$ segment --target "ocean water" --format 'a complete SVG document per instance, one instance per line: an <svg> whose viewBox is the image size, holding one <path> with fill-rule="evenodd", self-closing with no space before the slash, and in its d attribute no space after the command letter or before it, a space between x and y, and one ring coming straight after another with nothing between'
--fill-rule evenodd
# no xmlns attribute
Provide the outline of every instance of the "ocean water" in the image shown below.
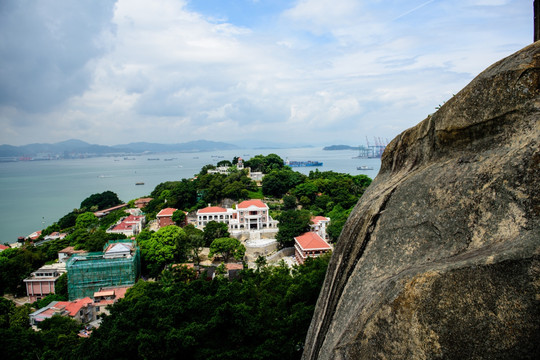
<svg viewBox="0 0 540 360"><path fill-rule="evenodd" d="M296 148L298 149L246 150L232 150L213 152L153 154L149 155L131 156L126 160L122 157L102 157L82 159L42 161L27 161L0 163L0 243L14 243L18 236L26 236L35 231L45 228L75 208L89 195L109 190L114 191L124 202L147 195L160 183L194 177L205 164L215 164L221 160L231 160L236 156L246 159L259 154L266 155L273 153L292 161L323 161L323 167L295 167L294 170L306 174L317 169L321 171L333 171L355 175L364 174L374 179L380 168L380 159L353 159L358 154L353 150L325 151L320 148ZM356 168L363 164L374 169L361 171ZM142 181L145 185L135 185Z"/></svg>

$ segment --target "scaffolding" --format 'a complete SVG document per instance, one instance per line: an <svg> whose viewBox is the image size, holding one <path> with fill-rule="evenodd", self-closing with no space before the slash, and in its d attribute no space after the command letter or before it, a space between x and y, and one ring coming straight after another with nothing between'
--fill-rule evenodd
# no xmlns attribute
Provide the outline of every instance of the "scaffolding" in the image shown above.
<svg viewBox="0 0 540 360"><path fill-rule="evenodd" d="M108 242L104 248L104 252L97 252L81 254L76 254L69 259L66 266L68 275L68 288L69 300L87 297L92 297L94 293L104 287L133 285L137 279L140 273L140 252L135 242L127 240L117 240ZM116 243L129 243L132 247L130 253L120 257L107 257L105 250L111 245Z"/></svg>

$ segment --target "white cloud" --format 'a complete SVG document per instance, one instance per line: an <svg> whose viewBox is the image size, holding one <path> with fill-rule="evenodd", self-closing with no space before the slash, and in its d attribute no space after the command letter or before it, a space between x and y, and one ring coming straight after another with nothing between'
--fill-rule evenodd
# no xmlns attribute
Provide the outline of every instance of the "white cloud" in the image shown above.
<svg viewBox="0 0 540 360"><path fill-rule="evenodd" d="M76 20L83 23L96 14L98 23L82 29L90 45L75 43L72 38L54 43L53 51L64 45L67 60L50 53L47 46L21 50L25 41L36 35L36 29L47 29L48 40L77 27L61 9L52 6L46 18L37 15L36 3L27 3L27 15L18 7L14 8L21 24L36 22L27 32L12 19L0 25L9 34L20 34L16 40L0 36L3 61L12 73L0 70L1 78L11 80L0 83L0 95L12 91L20 97L6 96L0 106L1 143L21 144L43 140L58 141L76 137L96 143L111 144L139 141L179 142L201 138L234 142L249 138L295 143L301 137L318 144L334 140L357 143L359 134L390 138L421 120L486 67L530 42L532 25L523 20L532 20L531 5L522 1L460 1L449 3L441 1L386 2L303 0L267 21L275 21L263 27L252 28L217 19L215 14L197 13L182 0L119 0L108 12L92 2L78 2L80 9L89 9L87 18L80 15ZM44 71L33 78L26 69L36 69L40 58L49 59L53 65L40 67ZM30 101L37 92L47 94L51 95L33 105Z"/></svg>

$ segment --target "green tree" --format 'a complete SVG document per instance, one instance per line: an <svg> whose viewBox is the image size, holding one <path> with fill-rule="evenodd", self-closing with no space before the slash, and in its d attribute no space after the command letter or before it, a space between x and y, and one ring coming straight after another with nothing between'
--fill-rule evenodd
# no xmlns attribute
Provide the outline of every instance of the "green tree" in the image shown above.
<svg viewBox="0 0 540 360"><path fill-rule="evenodd" d="M283 209L286 210L292 210L296 209L296 197L291 195L285 195L283 198Z"/></svg>
<svg viewBox="0 0 540 360"><path fill-rule="evenodd" d="M76 221L77 217L79 214L77 212L73 211L63 216L58 222L60 229L66 229L75 226Z"/></svg>
<svg viewBox="0 0 540 360"><path fill-rule="evenodd" d="M231 257L240 260L244 257L246 248L237 239L228 237L223 238L218 238L213 241L210 246L210 251L208 255L210 258L218 254L223 258L225 263L227 263Z"/></svg>
<svg viewBox="0 0 540 360"><path fill-rule="evenodd" d="M336 205L328 215L330 217L331 221L327 229L327 233L331 241L336 242L338 241L339 237L344 226L352 210L352 208L345 210L340 205Z"/></svg>
<svg viewBox="0 0 540 360"><path fill-rule="evenodd" d="M230 235L227 224L220 222L213 221L209 221L204 228L204 232L203 236L205 241L205 245L208 246L216 239L219 238L229 237Z"/></svg>
<svg viewBox="0 0 540 360"><path fill-rule="evenodd" d="M303 197L307 198L308 204L314 201L318 193L318 189L316 185L312 182L308 181L306 182L298 185L290 192L299 199Z"/></svg>
<svg viewBox="0 0 540 360"><path fill-rule="evenodd" d="M67 300L68 296L68 290L67 277L67 273L63 273L57 280L55 284L55 294L62 296L64 296Z"/></svg>
<svg viewBox="0 0 540 360"><path fill-rule="evenodd" d="M41 358L48 359L67 358L72 357L68 354L79 345L78 331L83 327L78 322L66 316L55 315L50 318L44 320L37 325L41 330L41 338L43 342L43 352Z"/></svg>
<svg viewBox="0 0 540 360"><path fill-rule="evenodd" d="M80 229L84 229L86 230L95 227L98 223L99 221L97 217L91 212L86 212L79 215L78 216L76 222L76 228Z"/></svg>
<svg viewBox="0 0 540 360"><path fill-rule="evenodd" d="M267 263L267 260L265 256L259 255L255 261L257 271L259 271L265 267L266 267Z"/></svg>
<svg viewBox="0 0 540 360"><path fill-rule="evenodd" d="M111 191L104 191L106 192L93 194L81 202L80 209L89 209L96 205L98 210L102 210L122 204L122 201L118 198L117 194Z"/></svg>
<svg viewBox="0 0 540 360"><path fill-rule="evenodd" d="M291 189L304 182L307 177L302 174L292 170L288 167L284 167L277 170L273 170L263 178L262 183L262 191L265 196L271 196L275 197L280 198L285 194Z"/></svg>
<svg viewBox="0 0 540 360"><path fill-rule="evenodd" d="M294 245L294 237L302 234L310 230L311 214L308 210L288 210L282 212L277 219L279 221L278 228L279 230L276 236L276 239L282 247L288 247Z"/></svg>
<svg viewBox="0 0 540 360"><path fill-rule="evenodd" d="M274 170L278 170L283 168L284 166L284 162L282 158L276 154L272 153L266 156L264 160L264 167L263 172L267 174L268 173Z"/></svg>
<svg viewBox="0 0 540 360"><path fill-rule="evenodd" d="M222 160L217 163L217 167L231 167L232 165L231 161L227 160Z"/></svg>
<svg viewBox="0 0 540 360"><path fill-rule="evenodd" d="M173 212L172 219L175 223L178 226L182 226L184 223L185 225L186 218L186 214L181 210L177 210Z"/></svg>
<svg viewBox="0 0 540 360"><path fill-rule="evenodd" d="M154 277L158 276L167 264L185 260L187 255L187 238L185 232L177 226L172 225L161 228L151 235L150 239L147 240L139 238L139 242L143 262L143 266L150 276Z"/></svg>

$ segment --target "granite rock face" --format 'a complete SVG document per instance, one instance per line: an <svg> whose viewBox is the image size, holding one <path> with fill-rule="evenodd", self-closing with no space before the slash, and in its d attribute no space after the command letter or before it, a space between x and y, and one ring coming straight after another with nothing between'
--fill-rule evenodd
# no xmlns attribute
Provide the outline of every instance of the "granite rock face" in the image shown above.
<svg viewBox="0 0 540 360"><path fill-rule="evenodd" d="M333 254L306 341L302 359L509 359L540 358L540 41L496 63L483 72L435 113L394 139L383 154L381 171L349 217Z"/></svg>

